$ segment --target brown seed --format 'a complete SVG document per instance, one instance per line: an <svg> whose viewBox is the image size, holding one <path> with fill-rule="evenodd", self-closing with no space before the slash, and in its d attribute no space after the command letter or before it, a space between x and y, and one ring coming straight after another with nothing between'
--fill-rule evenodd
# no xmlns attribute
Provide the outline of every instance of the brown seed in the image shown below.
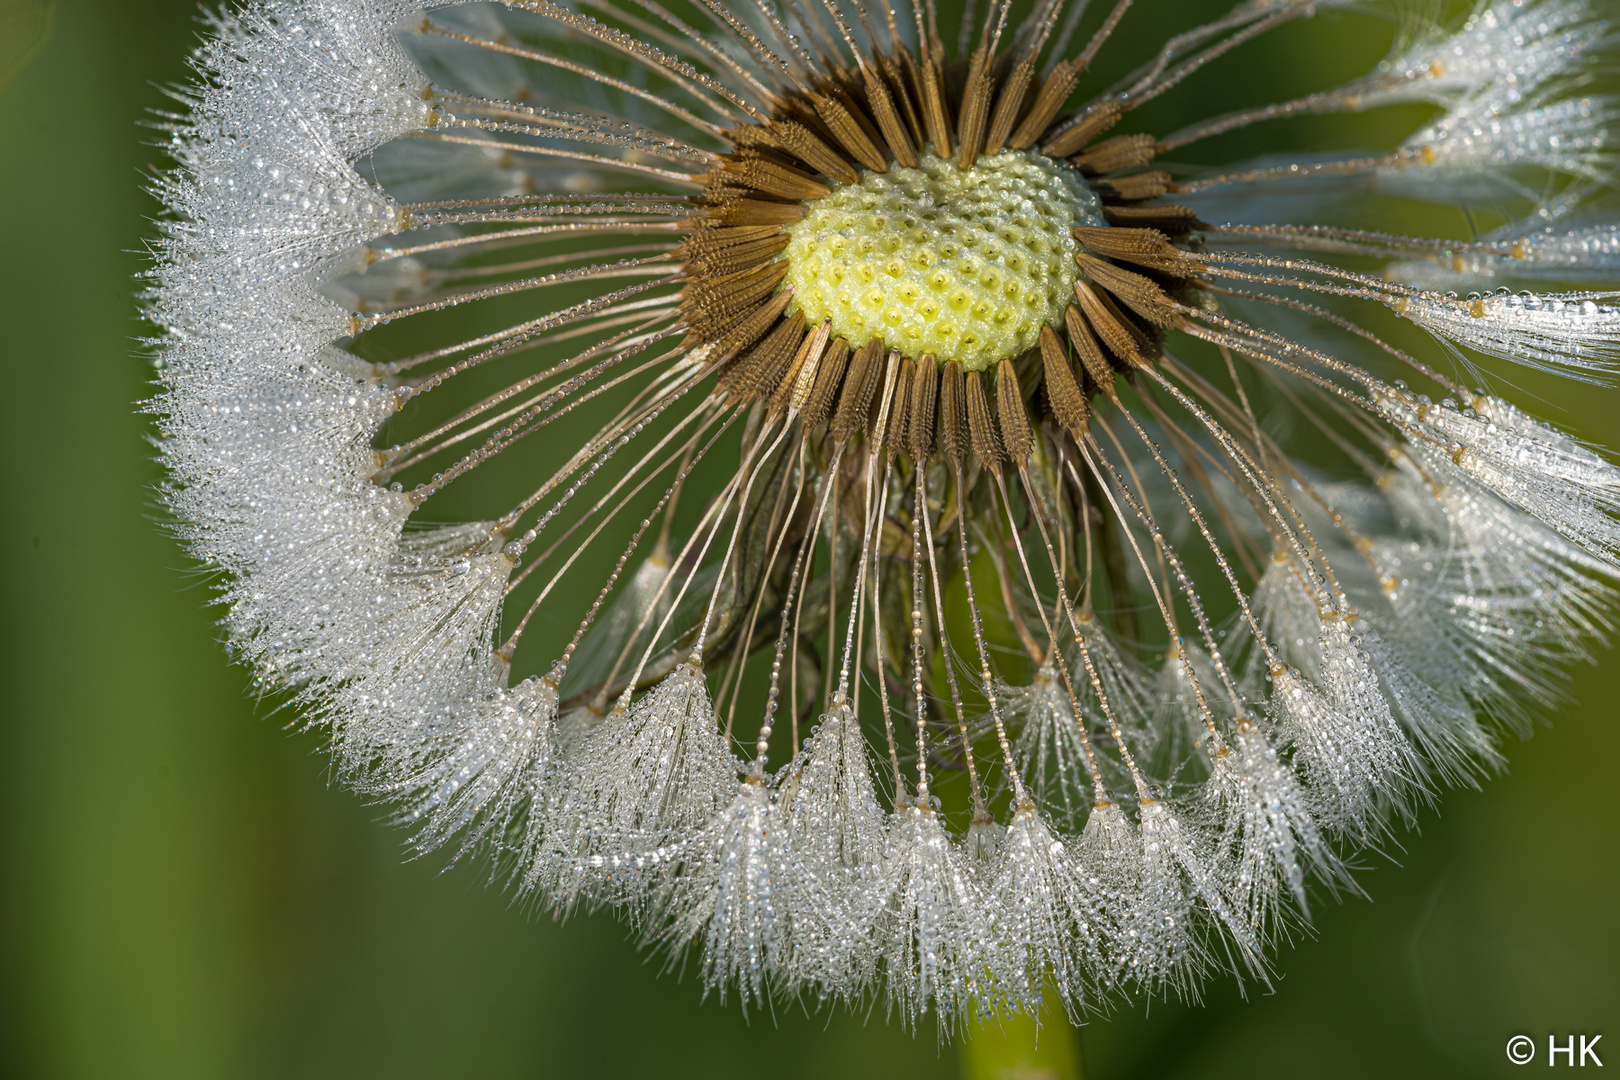
<svg viewBox="0 0 1620 1080"><path fill-rule="evenodd" d="M842 444L865 428L869 408L880 386L884 369L884 349L881 339L874 337L852 359L839 397L837 410L832 422L831 431L836 443Z"/></svg>
<svg viewBox="0 0 1620 1080"><path fill-rule="evenodd" d="M748 186L769 195L796 200L822 198L832 190L811 176L793 168L763 158L755 157L727 162L722 168L727 175Z"/></svg>
<svg viewBox="0 0 1620 1080"><path fill-rule="evenodd" d="M1151 228L1107 226L1084 226L1074 229L1074 235L1093 256L1116 259L1180 276L1191 276L1192 272L1186 252L1174 246L1163 233Z"/></svg>
<svg viewBox="0 0 1620 1080"><path fill-rule="evenodd" d="M1052 413L1058 421L1079 443L1088 429L1088 404L1061 341L1051 326L1042 327L1040 342L1043 362L1043 383Z"/></svg>
<svg viewBox="0 0 1620 1080"><path fill-rule="evenodd" d="M939 399L938 446L953 466L959 465L971 445L966 409L964 372L959 362L951 361L944 370Z"/></svg>
<svg viewBox="0 0 1620 1080"><path fill-rule="evenodd" d="M750 401L775 395L780 389L784 394L791 391L792 384L790 378L793 367L809 339L806 333L803 311L796 313L783 324L781 344L773 354L766 355L763 343L756 351L760 358L750 375L747 385L740 388Z"/></svg>
<svg viewBox="0 0 1620 1080"><path fill-rule="evenodd" d="M689 219L688 227L694 231L683 244L683 250L694 250L686 246L701 242L705 248L710 247L720 250L781 235L780 227L774 226L749 226L735 227L718 225L709 218Z"/></svg>
<svg viewBox="0 0 1620 1080"><path fill-rule="evenodd" d="M910 405L912 389L916 374L916 363L909 358L903 358L891 395L888 419L883 440L891 459L897 454L905 443L910 423Z"/></svg>
<svg viewBox="0 0 1620 1080"><path fill-rule="evenodd" d="M975 454L983 465L997 475L1001 473L1006 460L1006 455L979 371L967 373L965 382L969 433L971 445Z"/></svg>
<svg viewBox="0 0 1620 1080"><path fill-rule="evenodd" d="M901 166L913 168L920 164L909 134L896 107L889 86L878 72L869 67L865 68L866 98L889 151Z"/></svg>
<svg viewBox="0 0 1620 1080"><path fill-rule="evenodd" d="M1071 158L1071 162L1085 174L1092 176L1145 166L1157 155L1155 136L1144 134L1134 134L1117 136L1098 144Z"/></svg>
<svg viewBox="0 0 1620 1080"><path fill-rule="evenodd" d="M779 119L767 129L778 145L798 157L813 169L843 183L855 183L860 176L847 160L830 147L806 126L793 120Z"/></svg>
<svg viewBox="0 0 1620 1080"><path fill-rule="evenodd" d="M1107 177L1096 182L1100 194L1124 201L1137 201L1160 197L1170 191L1173 181L1169 173L1161 171L1152 171L1120 177Z"/></svg>
<svg viewBox="0 0 1620 1080"><path fill-rule="evenodd" d="M887 172L887 159L876 142L877 133L868 131L856 112L836 97L823 94L814 94L811 99L816 112L842 147L854 158L870 170L880 173Z"/></svg>
<svg viewBox="0 0 1620 1080"><path fill-rule="evenodd" d="M1036 60L1035 54L1031 53L1019 61L1012 69L997 99L986 137L985 154L997 154L1006 146L1015 124L1024 111L1029 98Z"/></svg>
<svg viewBox="0 0 1620 1080"><path fill-rule="evenodd" d="M1039 139L1071 95L1081 73L1081 67L1073 61L1062 61L1055 65L1044 80L1027 114L1011 136L1008 145L1013 149L1026 149Z"/></svg>
<svg viewBox="0 0 1620 1080"><path fill-rule="evenodd" d="M830 341L830 320L825 320L808 335L778 388L769 401L769 407L772 415L778 415L790 409L801 412L813 388L820 361Z"/></svg>
<svg viewBox="0 0 1620 1080"><path fill-rule="evenodd" d="M934 435L939 375L937 360L932 354L924 354L916 367L911 396L911 419L906 442L907 453L919 467L930 458L934 451Z"/></svg>
<svg viewBox="0 0 1620 1080"><path fill-rule="evenodd" d="M1041 152L1049 157L1060 158L1069 156L1115 125L1123 114L1123 107L1119 101L1106 100L1088 107L1080 117L1051 137L1041 148Z"/></svg>
<svg viewBox="0 0 1620 1080"><path fill-rule="evenodd" d="M993 61L986 48L982 46L973 53L959 113L957 135L958 139L957 162L959 169L970 168L981 151L994 83L990 68Z"/></svg>
<svg viewBox="0 0 1620 1080"><path fill-rule="evenodd" d="M1088 323L1111 352L1129 367L1140 367L1149 365L1145 353L1148 343L1145 337L1113 302L1106 291L1098 289L1083 281L1076 281L1075 292Z"/></svg>
<svg viewBox="0 0 1620 1080"><path fill-rule="evenodd" d="M1146 277L1083 253L1078 253L1075 258L1082 271L1094 283L1114 296L1151 323L1163 326L1173 325L1178 317L1175 304L1158 284Z"/></svg>
<svg viewBox="0 0 1620 1080"><path fill-rule="evenodd" d="M917 81L916 56L896 37L891 40L891 47L888 54L880 54L879 58L891 90L902 111L915 147L920 148L927 139L914 97Z"/></svg>
<svg viewBox="0 0 1620 1080"><path fill-rule="evenodd" d="M714 393L734 398L738 404L752 402L779 380L804 339L804 315L802 311L780 322L753 348L720 370Z"/></svg>
<svg viewBox="0 0 1620 1080"><path fill-rule="evenodd" d="M730 360L746 349L772 328L791 299L792 289L787 287L765 302L750 309L741 309L735 314L723 320L717 319L700 323L694 321L690 335L700 343L714 343L708 362L717 366Z"/></svg>
<svg viewBox="0 0 1620 1080"><path fill-rule="evenodd" d="M717 244L703 231L689 237L677 252L687 274L722 275L750 269L768 261L787 247L791 239L773 226L760 226L755 228L768 231L769 235L761 239L724 245ZM706 232L730 232L735 230L717 229Z"/></svg>
<svg viewBox="0 0 1620 1080"><path fill-rule="evenodd" d="M803 205L796 203L771 202L753 199L739 199L711 209L713 219L724 224L736 226L781 225L802 219L808 213Z"/></svg>
<svg viewBox="0 0 1620 1080"><path fill-rule="evenodd" d="M1015 370L1010 360L1004 359L998 365L996 377L997 414L1006 451L1013 465L1020 468L1029 460L1033 447L1033 435ZM1043 334L1050 331L1050 327L1043 327Z"/></svg>
<svg viewBox="0 0 1620 1080"><path fill-rule="evenodd" d="M949 158L952 148L947 108L945 102L943 59L944 53L943 45L936 36L930 43L928 56L921 65L919 73L922 80L921 93L923 117L936 155L942 158Z"/></svg>
<svg viewBox="0 0 1620 1080"><path fill-rule="evenodd" d="M1113 369L1104 355L1096 335L1079 307L1070 304L1065 310L1065 321L1071 344L1074 348L1090 381L1100 393L1112 400L1116 397Z"/></svg>
<svg viewBox="0 0 1620 1080"><path fill-rule="evenodd" d="M786 262L776 262L734 274L703 278L689 283L682 290L682 314L693 330L712 341L734 327L760 304L767 301L785 276L789 267ZM792 291L788 288L776 293L777 298Z"/></svg>
<svg viewBox="0 0 1620 1080"><path fill-rule="evenodd" d="M830 416L847 368L850 351L847 341L840 336L832 342L819 363L814 385L801 413L805 429L825 423Z"/></svg>
<svg viewBox="0 0 1620 1080"><path fill-rule="evenodd" d="M688 280L682 290L682 299L700 303L721 305L734 300L745 289L752 289L769 281L769 287L765 288L765 295L784 277L789 267L785 262L761 264L729 274L702 277Z"/></svg>
<svg viewBox="0 0 1620 1080"><path fill-rule="evenodd" d="M1170 235L1180 235L1187 232L1208 228L1208 225L1199 220L1195 210L1189 207L1174 205L1155 206L1110 206L1104 208L1104 215L1111 225L1123 227L1149 227Z"/></svg>

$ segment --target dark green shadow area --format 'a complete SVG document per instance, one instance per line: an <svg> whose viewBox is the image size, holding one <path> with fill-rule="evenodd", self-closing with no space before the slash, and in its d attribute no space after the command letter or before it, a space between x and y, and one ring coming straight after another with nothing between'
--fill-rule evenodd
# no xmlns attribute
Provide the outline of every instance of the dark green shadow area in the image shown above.
<svg viewBox="0 0 1620 1080"><path fill-rule="evenodd" d="M655 977L611 918L586 918L561 927L515 908L472 867L403 861L403 834L381 823L381 812L327 785L319 746L252 701L243 673L226 665L205 605L209 588L159 526L150 490L159 478L133 404L148 391L131 294L154 204L140 190L140 173L161 159L137 123L163 100L153 85L180 79L196 31L191 0L60 0L51 39L0 96L0 688L0 912L0 1075L34 1078L625 1077L921 1078L958 1076L957 1052L865 1016L750 1016L702 996L693 978ZM1077 1044L1087 1078L1481 1077L1513 1073L1503 1047L1516 1032L1537 1038L1544 1071L1547 1034L1604 1033L1605 1063L1620 1066L1620 784L1620 672L1607 652L1574 681L1576 700L1530 742L1508 746L1510 772L1479 792L1454 792L1359 877L1370 898L1318 899L1317 938L1281 953L1272 989L1213 983L1206 1007L1138 1006L1082 1028ZM1294 28L1211 73L1178 109L1278 97L1361 71L1388 39L1331 16L1317 26ZM1600 443L1620 444L1614 394L1526 378L1545 415ZM1178 27L1217 3L1146 3L1128 42L1147 42L1170 10ZM1311 148L1315 129L1284 127L1275 136Z"/></svg>

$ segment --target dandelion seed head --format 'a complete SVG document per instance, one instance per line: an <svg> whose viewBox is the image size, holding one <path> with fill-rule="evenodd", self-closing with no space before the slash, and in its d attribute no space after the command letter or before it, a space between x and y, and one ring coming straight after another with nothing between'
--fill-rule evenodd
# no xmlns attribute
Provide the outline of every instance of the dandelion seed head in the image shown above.
<svg viewBox="0 0 1620 1080"><path fill-rule="evenodd" d="M423 14L395 0L256 0L213 18L168 133L176 167L152 183L166 208L144 297L160 384L152 402L176 533L217 576L229 649L327 741L342 781L391 806L418 851L486 859L521 897L556 913L607 905L668 962L752 1010L783 998L887 1008L908 1027L1061 1005L1077 1014L1129 994L1196 996L1212 975L1266 982L1269 949L1308 919L1315 892L1350 887L1346 865L1451 783L1477 784L1502 762L1497 742L1566 692L1562 671L1608 634L1620 562L1620 471L1605 452L1543 423L1489 387L1520 365L1606 387L1620 359L1612 212L1614 101L1588 92L1612 35L1587 0L1487 0L1457 26L1425 29L1364 78L1165 132L1143 130L1144 106L1263 32L1334 5L1246 0L1216 22L1178 32L1111 86L1091 70L1129 4L1077 39L1083 4L1000 2L961 26L942 26L933 4L556 2L450 3ZM1305 112L1349 112L1409 100L1439 110L1398 146L1195 169L1201 139ZM1420 237L1334 224L1374 213L1370 190L1448 207ZM1480 236L1443 236L1454 203L1509 219ZM1300 225L1277 195L1334 184ZM1413 347L1379 336L1391 310L1425 332Z"/></svg>

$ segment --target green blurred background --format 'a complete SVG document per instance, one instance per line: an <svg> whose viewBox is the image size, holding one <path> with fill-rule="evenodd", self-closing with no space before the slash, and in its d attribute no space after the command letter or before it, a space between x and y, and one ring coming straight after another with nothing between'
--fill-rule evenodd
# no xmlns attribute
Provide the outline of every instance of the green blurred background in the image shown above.
<svg viewBox="0 0 1620 1080"><path fill-rule="evenodd" d="M164 101L156 86L182 77L197 8L186 0L0 0L0 282L0 790L4 860L0 865L0 1073L22 1077L373 1077L946 1077L960 1075L959 1053L870 1016L753 1016L702 999L695 981L656 976L609 917L582 918L562 927L518 909L473 868L404 861L401 834L379 823L379 812L326 782L319 746L252 701L242 672L225 664L201 585L159 525L150 490L159 477L133 404L148 391L131 291L155 208L140 180L161 159L139 122ZM1070 1033L1049 1026L1043 1049L1062 1057L1075 1037L1086 1077L1475 1077L1514 1073L1503 1047L1517 1032L1535 1037L1543 1070L1547 1035L1607 1034L1599 1052L1620 1065L1620 727L1614 723L1620 671L1607 653L1575 674L1574 697L1532 741L1507 746L1510 770L1480 792L1455 792L1358 877L1370 898L1321 903L1314 938L1280 954L1274 991L1243 999L1230 981L1210 985L1205 1006L1139 1005ZM1165 129L1185 111L1275 99L1362 72L1384 52L1391 28L1365 19L1331 16L1289 29L1210 71L1148 119ZM1273 127L1224 141L1211 155L1397 136L1411 115ZM1618 394L1541 382L1530 385L1544 415L1614 447ZM1143 0L1122 31L1122 43L1141 45L1221 4Z"/></svg>

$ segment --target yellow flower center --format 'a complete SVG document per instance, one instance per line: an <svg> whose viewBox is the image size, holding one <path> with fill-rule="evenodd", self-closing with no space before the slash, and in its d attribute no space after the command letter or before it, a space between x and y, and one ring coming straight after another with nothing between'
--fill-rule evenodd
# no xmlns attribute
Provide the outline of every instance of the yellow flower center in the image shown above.
<svg viewBox="0 0 1620 1080"><path fill-rule="evenodd" d="M915 168L893 167L885 174L872 173L807 204L807 217L786 227L791 240L783 256L791 264L785 280L794 289L794 304L812 325L830 318L832 330L857 347L875 336L910 357L933 353L941 364L956 360L968 371L982 370L1035 346L1043 324L1060 324L1076 275L1074 227L1104 223L1098 201L1076 172L1036 153L1007 151L979 158L969 170L930 154Z"/></svg>

